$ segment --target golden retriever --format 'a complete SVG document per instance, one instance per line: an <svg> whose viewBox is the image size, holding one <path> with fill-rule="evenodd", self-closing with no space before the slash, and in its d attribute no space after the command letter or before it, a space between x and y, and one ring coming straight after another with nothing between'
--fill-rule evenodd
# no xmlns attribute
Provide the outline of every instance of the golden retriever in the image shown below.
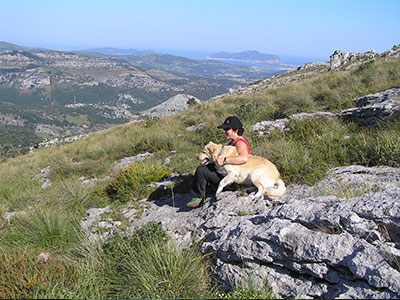
<svg viewBox="0 0 400 300"><path fill-rule="evenodd" d="M257 156L250 155L246 163L238 165L229 164L219 167L217 165L217 171L221 174L226 176L220 181L216 194L219 195L222 191L224 187L232 183L242 183L255 185L258 189L257 193L253 197L255 199L261 197L266 193L269 196L274 196L278 197L284 194L286 190L285 184L280 177L280 174L275 165L267 159ZM236 147L232 146L224 146L210 142L204 147L204 148L201 154L197 158L201 161L201 165L205 165L216 160L219 156L224 157L236 156L238 153Z"/></svg>

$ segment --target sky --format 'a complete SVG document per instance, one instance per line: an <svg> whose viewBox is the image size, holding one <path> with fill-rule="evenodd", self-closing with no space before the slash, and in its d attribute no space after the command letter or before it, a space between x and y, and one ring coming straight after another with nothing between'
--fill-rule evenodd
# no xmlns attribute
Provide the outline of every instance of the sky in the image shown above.
<svg viewBox="0 0 400 300"><path fill-rule="evenodd" d="M400 0L0 0L0 41L31 47L41 47L59 50L81 50L90 48L109 47L143 50L148 49L174 53L210 54L221 51L232 52L255 50L265 53L287 56L311 57L326 60L336 49L352 52L365 52L372 49L381 53L400 43Z"/></svg>

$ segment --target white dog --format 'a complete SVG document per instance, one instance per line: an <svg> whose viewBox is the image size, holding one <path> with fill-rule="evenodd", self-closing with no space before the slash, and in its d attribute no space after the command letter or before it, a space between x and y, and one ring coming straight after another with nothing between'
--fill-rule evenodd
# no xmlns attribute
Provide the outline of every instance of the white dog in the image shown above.
<svg viewBox="0 0 400 300"><path fill-rule="evenodd" d="M234 182L239 184L243 183L248 184L252 183L254 185L259 189L254 196L255 199L264 195L265 193L269 196L274 196L278 197L284 194L286 190L285 184L280 177L280 174L275 165L267 159L257 156L249 155L248 160L246 163L238 165L228 164L217 168L218 172L225 176L220 182L216 193L217 195L221 193L224 187ZM224 146L210 142L204 148L202 153L197 157L203 165L216 161L219 156L224 157L236 156L238 153L236 147L232 146Z"/></svg>

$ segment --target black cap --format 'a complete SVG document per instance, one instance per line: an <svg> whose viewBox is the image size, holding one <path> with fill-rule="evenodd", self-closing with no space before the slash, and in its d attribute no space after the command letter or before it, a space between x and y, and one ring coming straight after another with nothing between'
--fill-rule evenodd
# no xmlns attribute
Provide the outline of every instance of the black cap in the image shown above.
<svg viewBox="0 0 400 300"><path fill-rule="evenodd" d="M222 125L217 126L217 128L227 129L230 128L235 129L239 129L243 126L240 120L235 116L229 116Z"/></svg>

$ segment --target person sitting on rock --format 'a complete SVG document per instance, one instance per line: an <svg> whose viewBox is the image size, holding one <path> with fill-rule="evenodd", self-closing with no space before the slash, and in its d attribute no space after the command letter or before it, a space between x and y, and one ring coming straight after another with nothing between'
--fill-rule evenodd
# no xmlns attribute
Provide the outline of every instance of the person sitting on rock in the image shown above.
<svg viewBox="0 0 400 300"><path fill-rule="evenodd" d="M222 125L217 126L217 128L223 129L225 136L229 141L228 145L237 147L238 156L228 157L218 157L216 162L205 165L201 165L197 167L192 185L192 189L191 191L193 198L186 206L191 208L198 207L204 200L206 196L206 191L207 185L211 186L213 192L217 191L218 184L224 176L217 172L216 166L221 166L225 164L242 164L246 163L250 154L250 151L248 143L242 136L244 132L243 126L240 120L235 116L231 116L226 119Z"/></svg>

